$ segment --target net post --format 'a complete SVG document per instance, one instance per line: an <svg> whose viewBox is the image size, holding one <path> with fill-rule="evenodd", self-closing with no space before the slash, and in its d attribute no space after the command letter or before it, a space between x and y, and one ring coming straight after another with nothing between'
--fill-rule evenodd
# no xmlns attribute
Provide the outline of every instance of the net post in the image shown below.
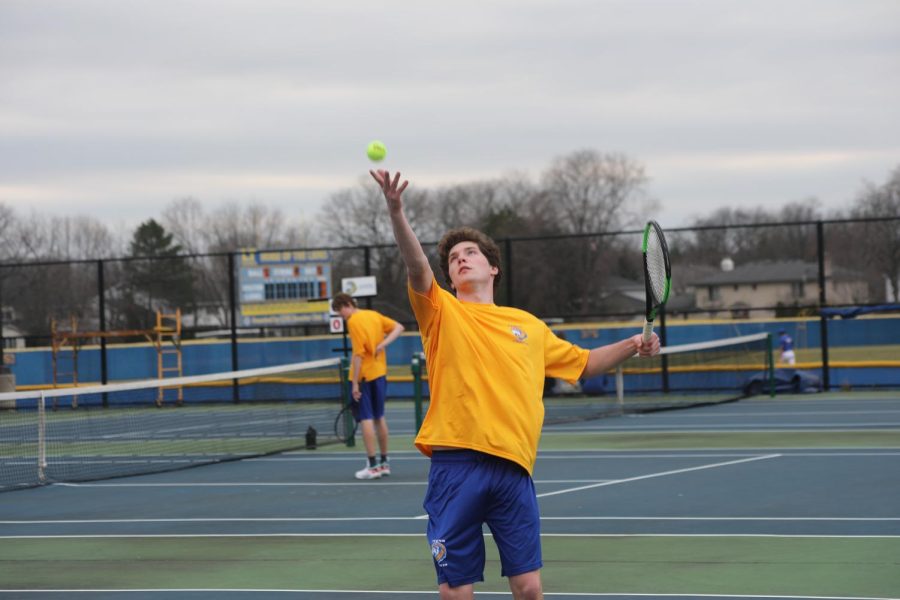
<svg viewBox="0 0 900 600"><path fill-rule="evenodd" d="M45 470L47 466L46 455L46 423L45 400L45 394L41 392L38 402L37 411L38 409L38 463L37 468L38 480L42 485L46 480L46 475Z"/></svg>
<svg viewBox="0 0 900 600"><path fill-rule="evenodd" d="M0 310L0 366L5 365L5 360L4 351L5 343L3 333L3 312L4 311ZM2 295L3 274L0 274L0 306L2 306Z"/></svg>
<svg viewBox="0 0 900 600"><path fill-rule="evenodd" d="M768 377L767 377L769 385L769 393L770 397L774 397L776 392L774 365L773 338L772 334L768 332L766 339L766 370Z"/></svg>
<svg viewBox="0 0 900 600"><path fill-rule="evenodd" d="M616 397L617 409L620 413L624 411L624 373L622 365L620 364L616 366L615 375Z"/></svg>
<svg viewBox="0 0 900 600"><path fill-rule="evenodd" d="M422 364L424 361L424 356L420 353L413 353L411 363L411 369L413 377L413 391L415 415L416 432L420 429L423 420L422 401Z"/></svg>
<svg viewBox="0 0 900 600"><path fill-rule="evenodd" d="M227 256L228 264L229 306L229 318L231 361L232 371L237 371L239 363L237 335L237 308L236 275L235 252L229 252ZM235 404L240 403L240 391L238 379L232 380L232 399Z"/></svg>
<svg viewBox="0 0 900 600"><path fill-rule="evenodd" d="M349 377L350 359L346 356L340 357L339 371L342 407L349 407L353 401L349 391ZM353 416L350 410L344 413L344 431L346 439L346 447L355 447L355 438L353 430Z"/></svg>
<svg viewBox="0 0 900 600"><path fill-rule="evenodd" d="M822 363L822 387L825 392L830 391L829 341L828 340L828 318L822 313L821 308L827 307L825 261L825 249L824 226L821 220L816 223L817 252L818 266L819 308L820 340Z"/></svg>
<svg viewBox="0 0 900 600"><path fill-rule="evenodd" d="M97 283L98 305L98 319L99 331L105 332L107 327L106 322L104 261L100 258L97 262ZM108 357L107 340L106 336L100 336L100 360L101 384L108 384ZM107 409L109 405L107 393L102 393L102 406Z"/></svg>

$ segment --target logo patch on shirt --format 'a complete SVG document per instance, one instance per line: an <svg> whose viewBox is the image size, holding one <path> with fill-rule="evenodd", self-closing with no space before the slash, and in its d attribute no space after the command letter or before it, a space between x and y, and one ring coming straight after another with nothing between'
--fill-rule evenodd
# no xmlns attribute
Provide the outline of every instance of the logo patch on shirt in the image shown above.
<svg viewBox="0 0 900 600"><path fill-rule="evenodd" d="M434 559L436 563L440 566L446 566L446 563L442 562L447 558L447 552L446 548L444 544L444 540L437 539L432 541L431 547L431 551Z"/></svg>
<svg viewBox="0 0 900 600"><path fill-rule="evenodd" d="M511 332L518 342L522 343L526 341L528 336L520 327L513 325L511 328Z"/></svg>

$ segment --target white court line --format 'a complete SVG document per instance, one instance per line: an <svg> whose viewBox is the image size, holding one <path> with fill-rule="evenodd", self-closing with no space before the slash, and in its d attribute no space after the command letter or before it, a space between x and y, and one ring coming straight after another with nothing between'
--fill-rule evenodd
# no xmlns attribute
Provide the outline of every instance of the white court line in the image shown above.
<svg viewBox="0 0 900 600"><path fill-rule="evenodd" d="M221 487L344 487L348 486L371 487L416 486L427 486L427 480L411 482L270 482L178 482L144 483L58 483L54 486L73 488L188 488ZM584 483L603 483L611 480L603 479L577 479L575 480L535 480L535 484Z"/></svg>
<svg viewBox="0 0 900 600"><path fill-rule="evenodd" d="M214 518L169 518L149 519L145 518L135 519L79 519L57 520L2 520L0 524L54 524L101 524L124 523L207 523L232 522L358 522L381 521L416 521L416 517L276 517L242 518Z"/></svg>
<svg viewBox="0 0 900 600"><path fill-rule="evenodd" d="M606 486L665 476L727 466L781 457L781 454L767 454L769 455L758 456L737 460L698 466L649 474L640 476L616 480L550 492L542 494L538 494L537 497L541 498Z"/></svg>
<svg viewBox="0 0 900 600"><path fill-rule="evenodd" d="M765 538L790 539L898 539L900 535L888 534L857 535L837 534L761 534L736 533L706 534L701 533L693 534L661 533L613 534L567 533L542 533L540 537L568 538L573 537L577 538L608 537L612 538L621 537L628 537L697 538Z"/></svg>
<svg viewBox="0 0 900 600"><path fill-rule="evenodd" d="M863 457L884 456L888 456L892 457L896 456L900 456L900 451L890 452L788 452L782 452L783 457L852 457L859 456Z"/></svg>
<svg viewBox="0 0 900 600"><path fill-rule="evenodd" d="M542 516L540 521L578 521L582 520L593 521L728 521L780 521L793 522L800 521L823 522L883 522L900 521L900 517L686 517L652 516L647 517L639 516L588 516L558 517Z"/></svg>
<svg viewBox="0 0 900 600"><path fill-rule="evenodd" d="M169 523L218 523L263 522L357 522L386 521L418 521L420 517L394 517L360 516L358 517L224 517L192 518L70 519L20 520L0 520L0 525L56 525L60 524ZM718 521L722 522L743 521L767 522L771 521L800 522L887 522L900 521L900 517L694 517L672 516L580 516L564 517L542 516L540 521L681 521L685 522L702 521Z"/></svg>
<svg viewBox="0 0 900 600"><path fill-rule="evenodd" d="M384 482L207 482L143 483L56 483L55 486L74 488L124 488L181 487L188 488L197 487L335 487L357 486L368 487L391 486L418 486L427 485L427 481L407 482Z"/></svg>
<svg viewBox="0 0 900 600"><path fill-rule="evenodd" d="M157 436L178 434L188 432L200 432L200 435L187 439L201 439L207 437L201 432L216 431L219 427L218 425L211 424L207 425L186 426L177 428L173 427L165 428L156 430ZM146 434L140 431L114 433L99 435L96 437L101 440L114 439L142 439ZM260 420L244 421L227 426L235 430L238 426L246 428L250 426L267 425L278 424L282 422L280 419L268 419ZM231 437L264 437L270 430L263 429L257 430L233 432ZM280 437L280 433L275 435Z"/></svg>
<svg viewBox="0 0 900 600"><path fill-rule="evenodd" d="M225 538L349 538L372 537L389 537L393 538L410 537L421 538L423 533L261 533L183 534L73 534L39 535L8 535L0 536L0 540L25 539L164 539ZM900 535L873 535L811 534L680 534L658 533L622 534L564 533L540 533L541 538L765 538L788 539L898 539ZM492 537L492 533L483 533L483 537Z"/></svg>
<svg viewBox="0 0 900 600"><path fill-rule="evenodd" d="M280 455L264 457L255 457L246 459L244 462L322 462L343 461L365 462L365 455L354 452L350 452L325 456L310 456L302 452L292 451ZM428 461L429 458L417 452L405 452L411 456L402 456L400 452L395 452L391 451L390 455L390 462L415 460ZM304 451L307 453L311 451Z"/></svg>
<svg viewBox="0 0 900 600"><path fill-rule="evenodd" d="M384 591L364 590L284 589L236 588L145 588L117 589L53 589L31 590L0 590L0 595L11 593L63 593L67 594L90 593L201 593L213 592L224 593L234 592L239 593L292 594L302 593L317 594L346 594L350 593L369 595L422 595L433 597L435 590L409 591ZM656 597L692 599L699 598L755 599L814 600L900 600L900 598L889 597L823 596L789 595L713 594L700 593L684 594L658 593L617 593L613 592L599 593L577 592L544 592L543 597L612 597L637 598ZM478 596L500 596L509 597L509 592L478 591Z"/></svg>
<svg viewBox="0 0 900 600"><path fill-rule="evenodd" d="M587 458L593 459L656 458L668 458L697 457L702 458L735 457L755 455L774 448L725 447L712 449L696 448L657 448L641 452L633 450L600 449L588 450L579 448L565 449L539 450L538 460L551 459ZM900 449L893 451L887 451L880 447L861 447L856 451L830 446L822 446L822 452L806 452L820 447L804 446L804 452L796 452L788 448L776 448L785 455L807 456L873 456L877 455L900 456ZM291 452L279 456L248 458L242 462L323 462L360 461L359 455L353 454L326 456L306 456L300 453ZM408 452L411 456L399 456L392 451L391 461L421 460L428 461L427 457L416 452ZM827 454L823 451L832 451Z"/></svg>
<svg viewBox="0 0 900 600"><path fill-rule="evenodd" d="M693 412L689 415L683 412L679 413L677 411L652 413L652 418L710 418L725 419L736 416L747 417L762 417L771 416L775 417L794 416L800 416L804 417L830 415L851 416L869 414L900 414L900 410L890 409L872 409L870 410L828 410L820 411L816 410L802 411L783 411L763 412L749 411L751 412L703 413ZM628 415L628 418L651 418L651 415Z"/></svg>
<svg viewBox="0 0 900 600"><path fill-rule="evenodd" d="M770 455L756 456L737 460L698 466L649 474L630 478L611 480L594 484L539 494L535 497L540 498L611 485L677 474L743 463L780 457L780 454L768 454ZM426 514L417 516L418 519L427 519L429 515Z"/></svg>
<svg viewBox="0 0 900 600"><path fill-rule="evenodd" d="M568 428L561 427L556 431L635 431L678 430L688 434L694 431L718 431L727 432L736 430L741 431L774 431L781 432L794 430L799 431L805 431L809 430L842 432L853 431L862 427L874 427L879 429L864 430L860 433L866 433L874 431L894 431L885 426L890 424L883 421L877 422L848 423L842 426L838 426L833 423L787 423L783 424L773 423L724 423L704 425L700 424L674 424L670 425L656 424L643 424L635 423L623 425L599 425L594 427L584 426ZM900 420L896 424L900 427Z"/></svg>
<svg viewBox="0 0 900 600"><path fill-rule="evenodd" d="M554 455L538 454L538 460L555 460L588 459L592 460L605 459L617 460L622 459L641 459L645 458L662 459L743 457L758 456L761 449L752 449L746 452L723 452L693 453L689 450L683 454L668 453L664 454L615 454L616 451L605 450L587 451L578 450L568 451L547 451L551 452L596 452L596 454L564 454ZM818 452L792 451L788 449L778 449L780 454L784 457L845 457L900 456L900 450L894 451L822 451ZM772 447L766 450L772 451Z"/></svg>

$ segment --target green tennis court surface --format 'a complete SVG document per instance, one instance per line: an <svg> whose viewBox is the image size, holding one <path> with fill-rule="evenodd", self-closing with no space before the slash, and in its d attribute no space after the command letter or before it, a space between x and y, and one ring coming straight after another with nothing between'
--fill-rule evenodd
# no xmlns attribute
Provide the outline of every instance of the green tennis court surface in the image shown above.
<svg viewBox="0 0 900 600"><path fill-rule="evenodd" d="M860 598L899 598L900 589L900 393L788 396L686 410L548 426L534 474L543 518L545 596L549 598ZM434 598L436 592L421 505L429 463L409 448L408 403L398 404L391 479L357 483L351 475L362 464L361 451L331 447L152 475L19 490L0 494L0 597L243 598L366 598ZM510 597L490 538L484 584L476 585L476 596Z"/></svg>
<svg viewBox="0 0 900 600"><path fill-rule="evenodd" d="M9 543L0 550L2 561L17 568L0 571L5 582L14 582L26 589L109 589L166 587L186 590L210 588L238 589L428 591L433 575L424 538L409 537L347 538L310 537L281 539L250 537L177 540L163 539L22 541L16 544L16 556L10 556ZM546 591L588 593L602 589L634 594L727 594L889 597L897 591L896 559L900 545L896 539L864 539L760 538L558 537L544 537ZM489 539L486 582L476 587L480 591L509 591L505 582L499 578L499 560Z"/></svg>

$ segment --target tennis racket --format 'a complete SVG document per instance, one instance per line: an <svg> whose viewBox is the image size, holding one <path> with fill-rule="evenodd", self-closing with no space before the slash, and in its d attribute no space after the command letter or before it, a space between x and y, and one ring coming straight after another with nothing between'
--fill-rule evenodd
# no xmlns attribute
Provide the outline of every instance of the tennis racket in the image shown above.
<svg viewBox="0 0 900 600"><path fill-rule="evenodd" d="M671 269L668 249L662 229L655 221L649 220L644 229L642 247L646 297L646 305L645 322L643 330L643 340L646 342L650 340L653 330L654 322L660 310L665 304L669 297L671 286Z"/></svg>
<svg viewBox="0 0 900 600"><path fill-rule="evenodd" d="M348 405L343 408L338 414L334 422L334 432L337 439L343 444L354 437L358 426L358 403L352 400Z"/></svg>

